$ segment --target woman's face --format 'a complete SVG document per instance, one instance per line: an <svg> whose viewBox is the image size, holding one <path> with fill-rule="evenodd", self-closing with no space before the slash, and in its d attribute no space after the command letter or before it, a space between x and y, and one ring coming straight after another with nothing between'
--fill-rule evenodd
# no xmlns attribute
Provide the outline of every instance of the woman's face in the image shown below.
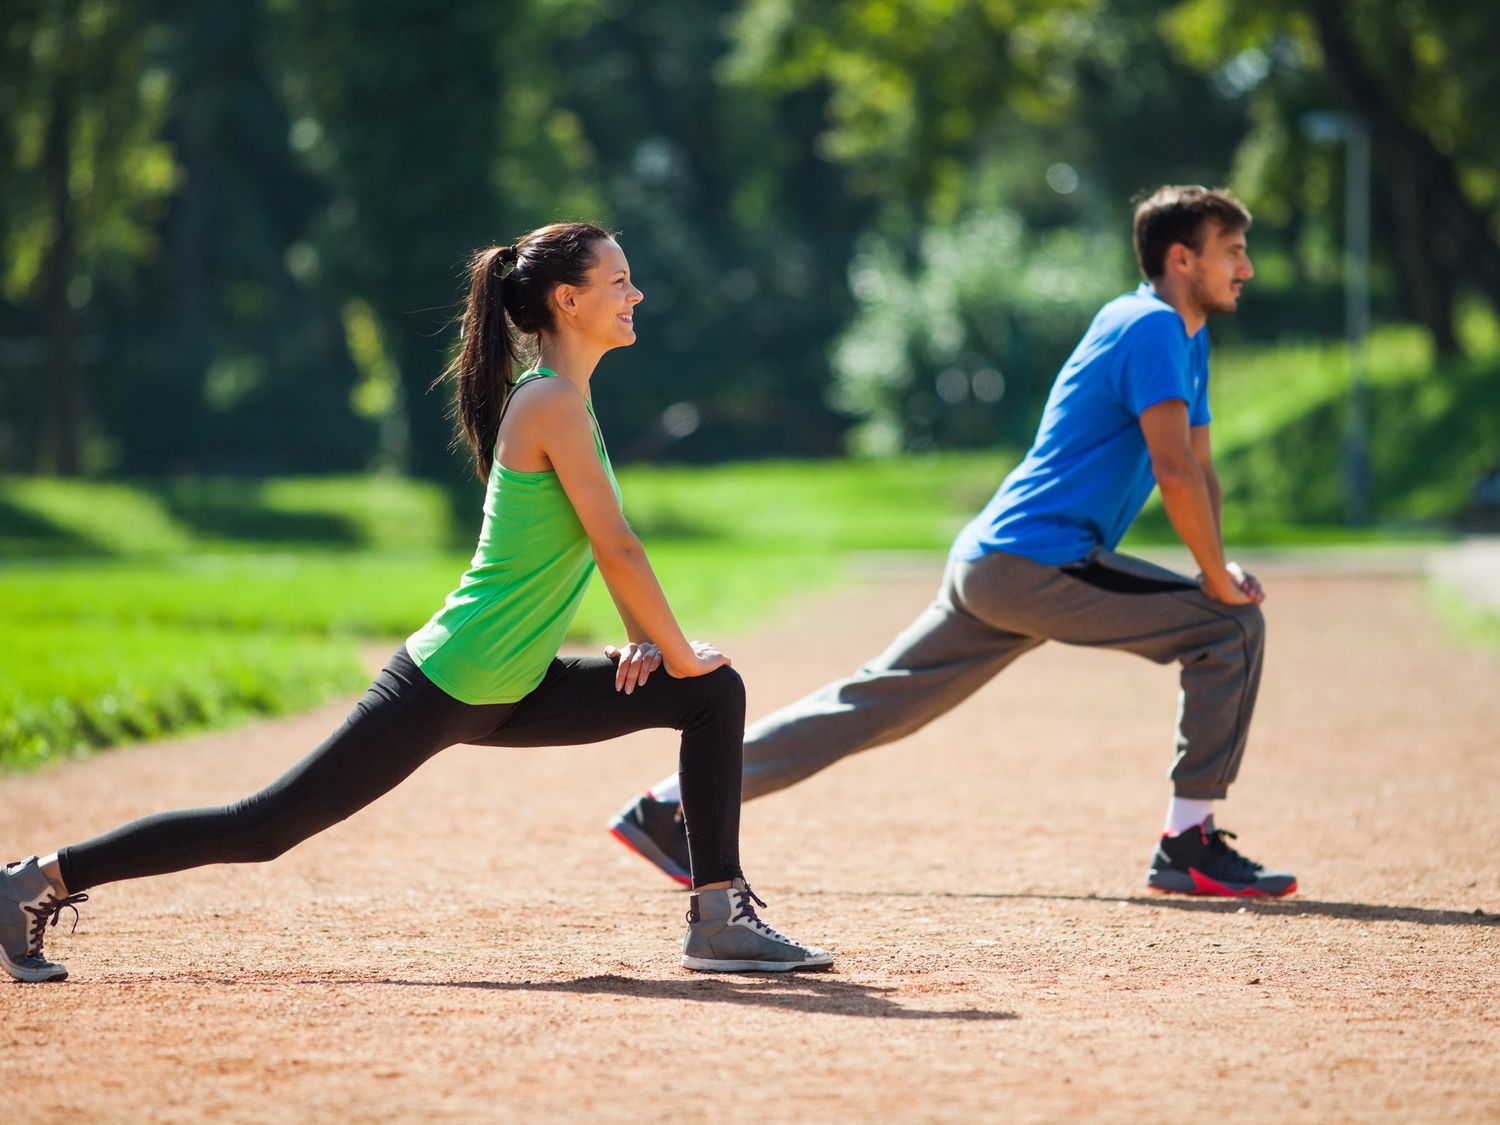
<svg viewBox="0 0 1500 1125"><path fill-rule="evenodd" d="M595 261L583 286L559 286L556 293L559 320L606 350L631 344L636 340L633 318L634 307L643 300L643 293L632 284L627 260L619 245L614 240L603 240L594 244Z"/></svg>

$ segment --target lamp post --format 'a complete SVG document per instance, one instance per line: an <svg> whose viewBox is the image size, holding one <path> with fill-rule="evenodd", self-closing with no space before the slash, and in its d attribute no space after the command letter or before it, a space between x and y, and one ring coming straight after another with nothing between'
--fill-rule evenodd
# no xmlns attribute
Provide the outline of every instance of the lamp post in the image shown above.
<svg viewBox="0 0 1500 1125"><path fill-rule="evenodd" d="M1300 122L1305 135L1315 141L1343 141L1345 148L1345 249L1344 259L1346 350L1349 379L1349 414L1346 429L1344 459L1347 523L1360 527L1370 522L1372 485L1369 450L1369 401L1366 344L1369 326L1370 167L1370 138L1364 118L1354 113L1317 110L1303 115Z"/></svg>

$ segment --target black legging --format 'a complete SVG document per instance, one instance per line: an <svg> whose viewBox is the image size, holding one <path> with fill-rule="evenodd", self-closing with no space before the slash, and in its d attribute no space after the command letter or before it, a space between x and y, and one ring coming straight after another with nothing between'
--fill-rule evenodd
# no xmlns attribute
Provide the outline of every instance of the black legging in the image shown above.
<svg viewBox="0 0 1500 1125"><path fill-rule="evenodd" d="M602 657L554 659L540 685L518 703L471 705L454 700L425 676L402 647L336 732L269 786L231 805L150 815L58 852L62 877L71 893L101 884L211 864L267 861L358 811L392 789L442 749L461 743L520 747L589 744L648 728L672 728L682 731L679 767L694 886L741 876L738 851L741 761L746 697L740 676L728 666L700 678L675 679L660 670L630 695L615 691L616 664Z"/></svg>

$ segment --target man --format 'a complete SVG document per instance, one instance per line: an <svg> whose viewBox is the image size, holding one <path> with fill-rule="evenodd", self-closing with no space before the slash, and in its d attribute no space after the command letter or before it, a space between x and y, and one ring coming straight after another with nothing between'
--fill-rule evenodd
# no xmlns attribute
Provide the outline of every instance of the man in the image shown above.
<svg viewBox="0 0 1500 1125"><path fill-rule="evenodd" d="M1259 583L1225 558L1221 535L1221 496L1211 457L1206 319L1235 311L1242 287L1254 274L1245 243L1252 217L1228 191L1168 185L1137 205L1133 242L1145 282L1103 307L1054 382L1034 444L982 512L957 536L938 598L874 663L751 725L744 746L743 796L749 799L786 787L855 752L904 737L955 706L1020 655L1048 640L1127 651L1161 663L1180 662L1182 692L1166 826L1151 861L1147 884L1160 891L1214 895L1286 895L1297 889L1294 876L1257 865L1231 848L1211 815L1239 770L1261 673L1264 631ZM674 774L621 811L609 827L617 837L680 882L687 882L686 839ZM1155 486L1168 517L1202 572L1196 581L1113 551Z"/></svg>

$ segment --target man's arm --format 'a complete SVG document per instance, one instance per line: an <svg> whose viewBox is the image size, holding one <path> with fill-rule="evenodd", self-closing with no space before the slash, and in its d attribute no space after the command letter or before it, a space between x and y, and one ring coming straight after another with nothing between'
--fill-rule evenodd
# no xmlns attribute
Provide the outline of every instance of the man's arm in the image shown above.
<svg viewBox="0 0 1500 1125"><path fill-rule="evenodd" d="M1210 434L1210 425L1192 426L1188 432L1194 458L1204 475L1209 494L1209 500L1222 553L1223 545L1222 516L1222 496L1219 481L1213 465Z"/></svg>
<svg viewBox="0 0 1500 1125"><path fill-rule="evenodd" d="M1210 463L1206 468L1200 459L1199 449L1208 456L1207 426L1190 428L1186 402L1171 398L1147 408L1139 417L1163 504L1173 528L1198 563L1204 592L1214 599L1229 604L1247 604L1252 601L1225 560L1220 529L1220 500L1217 480ZM1201 439L1194 436L1202 430Z"/></svg>

